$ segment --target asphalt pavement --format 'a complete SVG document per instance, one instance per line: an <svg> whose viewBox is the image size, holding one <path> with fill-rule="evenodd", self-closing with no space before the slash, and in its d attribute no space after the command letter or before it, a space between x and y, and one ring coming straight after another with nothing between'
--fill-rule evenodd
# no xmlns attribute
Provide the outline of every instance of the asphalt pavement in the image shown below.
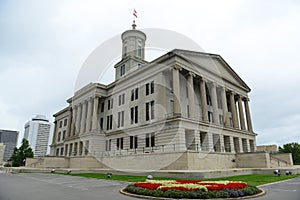
<svg viewBox="0 0 300 200"><path fill-rule="evenodd" d="M57 200L55 199L64 200L120 200L132 200L137 198L125 196L119 193L119 190L127 185L129 183L124 182L77 177L45 173L23 173L19 174L3 173L0 172L0 200ZM266 195L252 199L259 200L300 200L300 178L289 180L266 185L259 187L267 192Z"/></svg>

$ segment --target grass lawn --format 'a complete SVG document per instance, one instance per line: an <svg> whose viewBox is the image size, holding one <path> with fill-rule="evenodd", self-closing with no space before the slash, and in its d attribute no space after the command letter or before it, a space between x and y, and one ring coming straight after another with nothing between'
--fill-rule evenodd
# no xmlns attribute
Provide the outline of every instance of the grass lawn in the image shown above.
<svg viewBox="0 0 300 200"><path fill-rule="evenodd" d="M272 174L253 174L249 175L244 175L220 178L206 179L203 180L223 180L242 181L255 186L262 185L268 183L276 182L293 178L300 177L300 175L299 174L287 176L288 175L283 174L279 176ZM70 176L76 176L89 178L93 178L110 180L114 180L130 182L136 182L143 181L147 178L144 176L137 176L119 175L113 174L111 178L109 179L106 174L89 173L85 173L75 174L71 173ZM154 177L154 179L159 180L164 180L177 179L175 178ZM64 174L62 173L55 173L58 174Z"/></svg>

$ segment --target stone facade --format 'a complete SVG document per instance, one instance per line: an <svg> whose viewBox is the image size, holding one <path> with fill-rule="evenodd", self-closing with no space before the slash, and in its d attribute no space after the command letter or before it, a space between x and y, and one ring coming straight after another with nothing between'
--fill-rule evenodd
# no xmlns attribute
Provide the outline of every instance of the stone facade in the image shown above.
<svg viewBox="0 0 300 200"><path fill-rule="evenodd" d="M229 168L233 167L231 161L236 153L256 152L256 135L253 131L250 112L248 94L251 90L220 55L176 49L163 55L151 62L144 61L146 34L136 29L134 24L133 29L126 31L122 34L122 60L115 65L116 81L108 85L97 83L91 83L76 92L73 97L67 100L69 106L55 114L55 125L51 151L51 156L61 156L70 158L91 156L106 164L112 163L116 156L122 157L123 163L134 155L141 155L150 157L157 156L155 160L161 160L166 155L174 153L188 156L189 160L197 160L194 154L182 154L186 152L197 152L198 157L204 158L213 164L215 158L221 161L220 165ZM203 168L190 162L193 169ZM174 159L174 166L178 166L177 159ZM62 127L58 125L66 121ZM168 166L173 166L170 162Z"/></svg>

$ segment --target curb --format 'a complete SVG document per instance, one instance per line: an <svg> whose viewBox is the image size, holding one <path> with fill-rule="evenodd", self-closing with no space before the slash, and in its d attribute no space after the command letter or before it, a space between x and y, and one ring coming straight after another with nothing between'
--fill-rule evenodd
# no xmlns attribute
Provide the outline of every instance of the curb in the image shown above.
<svg viewBox="0 0 300 200"><path fill-rule="evenodd" d="M147 196L143 195L139 195L131 193L125 191L125 188L122 188L119 192L124 195L137 198L144 199L161 200L178 200L173 198L159 197ZM265 191L260 188L259 189L261 192L257 194L249 196L234 198L225 198L209 199L212 200L232 200L247 199L254 198L265 195L266 193ZM193 200L191 199L180 199L183 200ZM198 200L200 200L199 198Z"/></svg>

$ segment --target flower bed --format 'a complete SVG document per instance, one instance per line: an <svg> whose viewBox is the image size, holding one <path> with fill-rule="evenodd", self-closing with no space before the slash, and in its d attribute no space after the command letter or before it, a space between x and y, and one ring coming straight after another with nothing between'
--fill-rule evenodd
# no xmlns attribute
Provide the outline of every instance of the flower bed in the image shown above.
<svg viewBox="0 0 300 200"><path fill-rule="evenodd" d="M212 198L219 198L240 197L252 195L256 194L261 191L256 187L247 185L245 182L231 181L212 181L190 180L147 180L143 182L137 182L131 185L128 185L125 189L126 192L142 195L159 197L182 198L205 198L203 199Z"/></svg>

